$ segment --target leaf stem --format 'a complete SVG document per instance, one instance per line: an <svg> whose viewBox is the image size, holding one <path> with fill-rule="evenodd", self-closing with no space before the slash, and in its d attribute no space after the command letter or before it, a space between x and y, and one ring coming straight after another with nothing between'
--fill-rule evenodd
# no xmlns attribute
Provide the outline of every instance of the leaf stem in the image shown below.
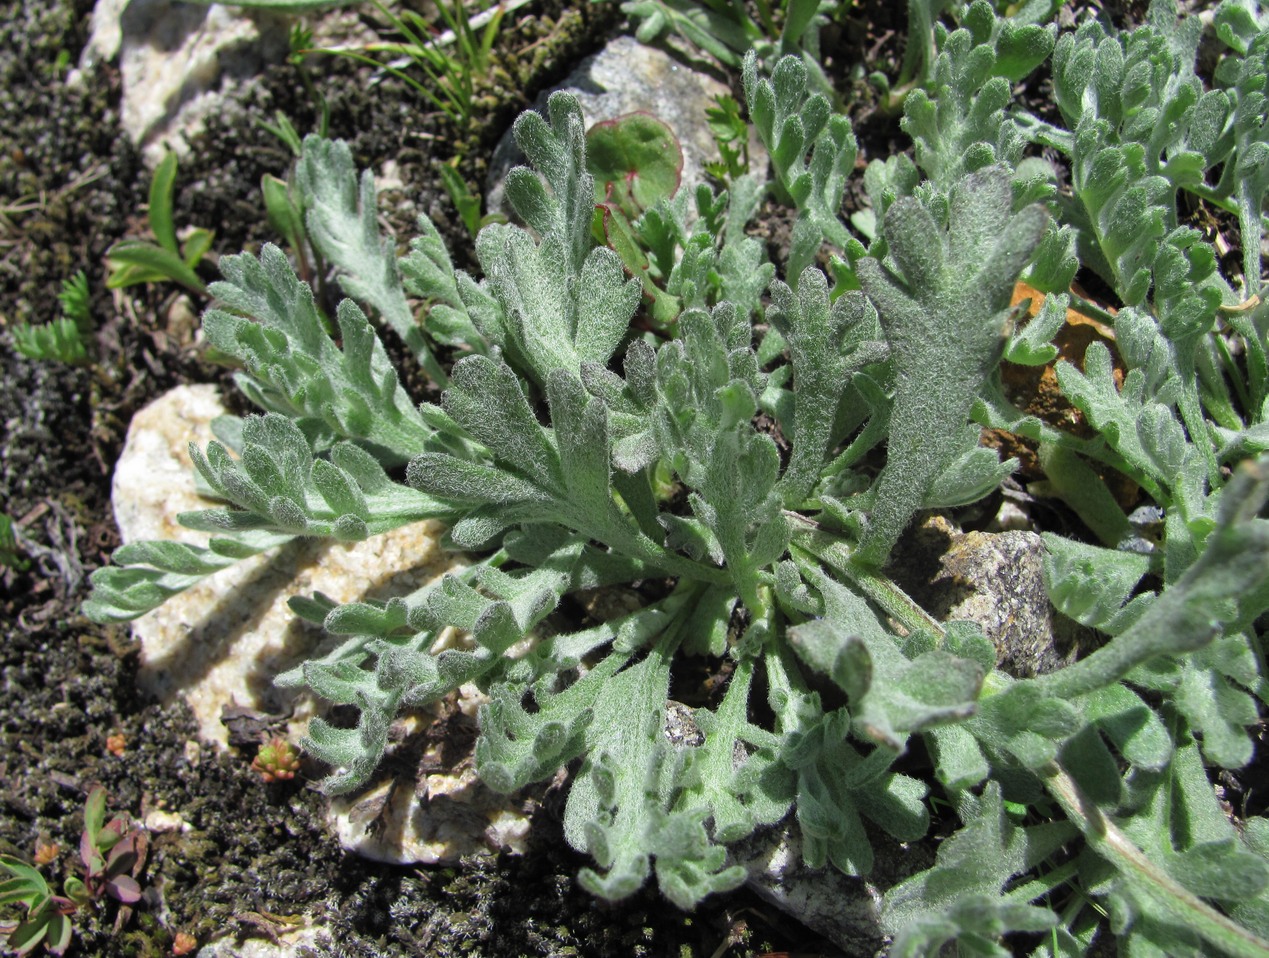
<svg viewBox="0 0 1269 958"><path fill-rule="evenodd" d="M1115 315L1094 303L1068 290L1069 303L1067 308L1081 315L1107 325L1113 329L1115 321Z"/></svg>
<svg viewBox="0 0 1269 958"><path fill-rule="evenodd" d="M889 578L852 561L853 550L845 541L831 534L812 521L796 513L787 512L795 543L791 547L794 556L805 563L809 559L818 559L851 582L867 598L878 606L889 616L909 631L923 630L932 632L941 640L946 634L942 624L931 616Z"/></svg>
<svg viewBox="0 0 1269 958"><path fill-rule="evenodd" d="M1011 889L1004 895L1006 899L1020 903L1029 903L1048 894L1078 875L1080 863L1076 857L1037 878Z"/></svg>
<svg viewBox="0 0 1269 958"><path fill-rule="evenodd" d="M714 585L733 585L732 575L725 569L711 566L665 548L637 529L627 528L624 523L614 523L602 528L590 530L578 528L583 532L605 543L618 552L635 559L645 562L669 575Z"/></svg>
<svg viewBox="0 0 1269 958"><path fill-rule="evenodd" d="M1145 893L1168 912L1168 917L1195 931L1211 944L1236 958L1269 958L1269 943L1209 905L1165 873L1084 793L1066 770L1056 762L1038 771L1049 793L1062 807L1070 820L1079 827L1092 848L1115 865L1137 889Z"/></svg>

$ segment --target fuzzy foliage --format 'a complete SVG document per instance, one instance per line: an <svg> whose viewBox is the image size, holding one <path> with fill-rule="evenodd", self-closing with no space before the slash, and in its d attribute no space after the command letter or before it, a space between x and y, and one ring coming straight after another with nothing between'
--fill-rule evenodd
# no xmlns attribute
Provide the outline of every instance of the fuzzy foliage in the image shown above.
<svg viewBox="0 0 1269 958"><path fill-rule="evenodd" d="M400 259L377 230L372 179L355 174L343 145L307 140L296 179L308 234L349 295L330 324L279 249L225 259L207 336L242 367L238 382L264 414L231 424L194 461L221 505L183 520L212 534L207 547L132 543L96 576L87 612L99 620L128 620L234 560L299 535L355 540L422 518L443 519L471 563L410 595L346 604L297 595L291 607L339 641L278 679L355 710L355 726L313 720L303 748L333 768L323 787L334 794L366 787L390 747L392 721L472 683L487 693L474 757L488 786L509 793L572 768L563 824L567 841L592 859L579 881L606 900L628 896L651 878L681 908L745 880L727 847L792 815L807 864L868 876L880 833L904 843L926 838L936 798L961 827L941 843L935 865L888 890L880 918L897 954L1005 955L1009 934L1028 933L1041 955L1079 955L1107 928L1134 954L1265 954L1269 909L1264 820L1230 824L1204 769L1248 764L1267 689L1261 670L1269 581L1266 306L1238 301L1210 243L1182 219L1182 191L1238 213L1244 244L1260 244L1264 149L1264 21L1253 3L1223 3L1214 21L1226 49L1210 81L1195 73L1199 25L1156 0L1144 25L1126 33L1092 20L1060 35L1033 3L1011 23L980 0L937 29L904 113L915 156L873 161L863 179L874 209L847 227L840 210L855 160L854 135L801 58L741 62L751 121L772 155L772 182L750 174L685 196L625 132L590 167L580 106L562 93L513 128L531 166L510 173L505 190L520 222L485 226L475 243L482 278L457 271L430 221ZM1016 468L979 442L983 426L1035 441L1050 483L1101 544L1046 534L1046 578L1055 609L1105 637L1099 648L1056 672L1020 679L997 668L997 649L975 624L935 621L885 575L892 548L921 508L964 506L992 493ZM1079 436L1015 409L1001 385L1001 363L1053 364L1068 305L1091 310L1069 287L1080 266L1100 272L1122 307L1112 321L1117 353L1094 343L1080 365L1056 361L1056 379L1088 428ZM415 404L393 372L368 316L396 329L444 391L440 404ZM745 227L766 195L796 211L789 261L773 265ZM1011 87L1050 57L1063 129L1011 108ZM640 587L643 602L605 620L558 614L569 595L619 585ZM722 696L692 708L672 700L699 665L728 678ZM1138 485L1154 525L1125 514L1104 481L1114 471ZM1072 189L1058 193L1052 164L1022 157L1028 139L1065 153ZM1024 275L1045 305L1025 326L1008 303ZM642 4L642 15L690 28L678 4ZM1259 262L1246 257L1245 291L1259 288ZM912 4L931 25L945 5Z"/></svg>

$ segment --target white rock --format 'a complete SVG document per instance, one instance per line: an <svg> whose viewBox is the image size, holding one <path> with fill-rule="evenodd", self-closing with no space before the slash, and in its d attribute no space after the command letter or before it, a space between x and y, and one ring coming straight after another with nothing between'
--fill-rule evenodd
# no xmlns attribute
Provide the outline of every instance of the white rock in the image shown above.
<svg viewBox="0 0 1269 958"><path fill-rule="evenodd" d="M329 808L328 821L344 848L365 858L395 864L453 864L466 855L495 853L502 850L521 855L527 846L533 802L495 793L480 780L475 771L476 709L489 699L470 683L432 708L433 717L413 715L397 723L404 734L400 743L389 746L386 762L394 763L393 751L421 750L413 775L402 775L354 795L335 797Z"/></svg>
<svg viewBox="0 0 1269 958"><path fill-rule="evenodd" d="M339 603L381 594L406 595L457 565L456 557L439 550L439 525L422 522L354 545L299 541L272 554L251 558L212 576L134 622L133 635L141 642L141 685L165 702L180 695L192 707L203 739L225 747L228 737L220 719L226 704L292 715L290 735L298 738L320 705L306 695L275 689L271 678L305 658L322 639L321 631L298 621L286 604L289 596L321 591ZM429 735L427 716L409 716L400 724L406 736L391 749L408 750L420 735L425 737L417 773L386 782L369 792L334 800L329 813L330 825L347 849L375 860L397 863L455 862L464 855L524 849L530 821L521 804L489 791L476 777L472 755L475 712L485 698L471 685L436 708L454 722L455 740ZM210 422L224 412L214 385L179 386L135 415L115 475L112 498L123 542L162 538L203 545L208 537L178 525L177 514L213 505L197 494L187 447L192 440L203 448L212 437ZM446 633L437 644L462 641ZM155 818L155 831L170 823ZM238 954L204 949L200 954Z"/></svg>
<svg viewBox="0 0 1269 958"><path fill-rule="evenodd" d="M190 824L178 813L156 809L146 813L143 822L146 830L152 834L158 834L174 832L187 832L191 830Z"/></svg>
<svg viewBox="0 0 1269 958"><path fill-rule="evenodd" d="M439 525L421 522L355 545L299 539L275 552L247 559L206 579L133 623L133 635L141 642L141 682L146 691L167 702L179 694L192 706L203 739L226 745L226 732L220 721L222 707L228 703L271 712L294 710L293 731L300 731L315 707L308 698L274 688L271 678L307 657L323 636L319 629L300 622L286 604L290 596L322 592L341 603L386 591L407 594L453 567L453 558L438 547ZM178 514L214 505L197 494L187 447L191 440L203 447L211 439L210 420L225 413L213 385L179 386L135 415L114 477L113 506L123 542L158 538L205 545L208 535L183 528L176 520Z"/></svg>
<svg viewBox="0 0 1269 958"><path fill-rule="evenodd" d="M329 944L330 928L312 926L288 931L280 931L273 942L259 937L242 940L230 936L218 939L200 948L196 958L301 958L313 954L314 950Z"/></svg>
<svg viewBox="0 0 1269 958"><path fill-rule="evenodd" d="M463 857L475 854L490 855L502 850L522 855L527 844L531 817L482 785L470 768L458 777L428 776L423 795L402 786L400 781L386 782L352 800L338 798L331 802L329 821L343 848L368 859L396 865L423 864L455 864ZM445 783L466 800L455 800L444 794L433 796L428 793L434 782Z"/></svg>
<svg viewBox="0 0 1269 958"><path fill-rule="evenodd" d="M133 142L142 147L148 164L155 165L169 146L181 155L188 151L188 138L214 110L223 109L224 95L237 85L258 75L266 64L279 62L287 56L289 20L280 14L214 5L206 6L162 0L99 0L92 14L90 38L80 61L80 76L97 63L118 57L123 87L121 125Z"/></svg>
<svg viewBox="0 0 1269 958"><path fill-rule="evenodd" d="M493 792L479 780L474 766L475 710L489 699L469 684L432 709L439 724L428 737L430 721L411 716L397 725L405 734L402 743L389 747L388 762L392 761L392 751L405 749L422 737L423 747L413 778L402 776L352 796L335 798L331 803L329 821L344 848L372 860L396 864L448 864L470 854L488 854L503 850L522 855L527 845L532 804Z"/></svg>

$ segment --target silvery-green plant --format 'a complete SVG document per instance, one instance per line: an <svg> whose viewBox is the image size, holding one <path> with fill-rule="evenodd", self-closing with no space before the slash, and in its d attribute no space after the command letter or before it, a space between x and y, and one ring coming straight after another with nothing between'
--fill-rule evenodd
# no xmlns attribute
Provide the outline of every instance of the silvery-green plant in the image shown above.
<svg viewBox="0 0 1269 958"><path fill-rule="evenodd" d="M807 864L867 876L878 830L904 842L925 840L936 797L964 824L939 844L936 864L886 892L881 915L895 955L1007 955L1004 936L1025 932L1035 955L1081 955L1108 931L1133 955L1269 954L1269 822L1226 814L1208 772L1248 764L1263 700L1263 615L1269 607L1269 437L1259 259L1247 255L1237 295L1205 238L1179 221L1177 191L1203 187L1209 165L1223 162L1245 242L1259 244L1260 173L1238 159L1265 146L1265 19L1248 3L1221 7L1227 46L1209 89L1194 71L1195 28L1160 1L1137 31L1086 24L1054 41L1055 86L1068 131L1010 111L1009 85L1039 64L1002 49L1003 26L982 0L939 37L928 88L910 97L904 121L915 155L873 162L865 176L873 216L841 220L842 187L854 164L854 135L791 57L762 77L751 57L743 75L752 119L773 158L774 183L738 177L731 192L661 200L647 211L676 228L660 252L682 312L664 332L646 332L644 291L592 232L595 198L580 107L564 93L516 121L515 136L532 166L511 172L505 192L524 225L487 225L475 243L483 279L455 270L435 226L424 218L404 257L378 230L372 179L356 176L344 144L308 139L296 175L310 237L349 295L336 312L338 341L280 249L225 259L204 324L209 343L240 362L239 384L263 414L220 424L219 440L192 452L200 477L224 505L181 517L211 535L208 546L133 542L95 575L87 612L98 621L128 621L216 570L299 535L354 541L412 522L440 518L472 564L415 593L372 604L295 596L292 609L343 641L277 680L358 710L354 729L314 720L304 748L333 767L326 791L351 792L371 781L395 717L473 682L485 691L476 768L489 787L508 793L572 768L563 826L569 842L594 860L579 881L598 896L619 900L655 876L662 893L682 908L744 880L727 846L794 815ZM1055 608L1105 637L1103 645L1059 671L1019 678L997 668L997 649L974 623L935 621L885 575L891 550L920 509L968 504L992 492L1015 468L978 442L982 427L1006 429L1036 442L1053 488L1089 526L1091 542L1046 535L1046 576ZM1124 307L1113 318L1122 382L1106 346L1090 346L1082 368L1059 361L1058 380L1091 429L1079 437L1015 409L1000 384L1001 362L1043 366L1071 303L1070 282L1081 264L1100 273ZM539 629L570 593L642 582L647 605L613 619ZM692 659L729 676L721 701L689 712L699 736L667 737L668 704ZM767 190L797 211L793 247L782 280L745 227ZM445 392L439 406L409 397L364 311L393 327ZM1109 469L1135 480L1163 521L1150 537L1122 512L1100 477ZM1027 137L1058 144L1071 154L1071 195L1057 191L1053 166L1024 156ZM1008 303L1020 277L1047 298L1038 316L1023 326ZM465 630L469 646L430 652L445 628ZM813 264L829 243L834 282Z"/></svg>

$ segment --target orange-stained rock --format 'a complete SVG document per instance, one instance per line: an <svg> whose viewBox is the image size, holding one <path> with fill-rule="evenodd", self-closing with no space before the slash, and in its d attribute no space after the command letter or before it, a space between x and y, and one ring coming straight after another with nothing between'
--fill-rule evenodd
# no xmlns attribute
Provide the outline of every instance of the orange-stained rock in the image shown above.
<svg viewBox="0 0 1269 958"><path fill-rule="evenodd" d="M1058 349L1058 356L1046 366L1024 366L1004 361L1001 365L1002 382L1006 396L1021 410L1060 430L1089 438L1095 434L1085 421L1082 413L1069 402L1059 388L1055 364L1064 360L1082 369L1086 350L1094 342L1102 342L1111 352L1115 384L1121 386L1126 369L1118 353L1113 328L1068 308L1066 322L1052 342ZM982 444L998 449L1002 458L1015 457L1020 460L1022 476L1029 480L1043 477L1034 442L1002 430L984 430ZM1039 313L1045 295L1020 281L1015 287L1011 303L1015 305L1029 298L1031 302L1021 326ZM1137 499L1137 487L1123 476L1113 473L1104 477L1118 500L1127 507Z"/></svg>

